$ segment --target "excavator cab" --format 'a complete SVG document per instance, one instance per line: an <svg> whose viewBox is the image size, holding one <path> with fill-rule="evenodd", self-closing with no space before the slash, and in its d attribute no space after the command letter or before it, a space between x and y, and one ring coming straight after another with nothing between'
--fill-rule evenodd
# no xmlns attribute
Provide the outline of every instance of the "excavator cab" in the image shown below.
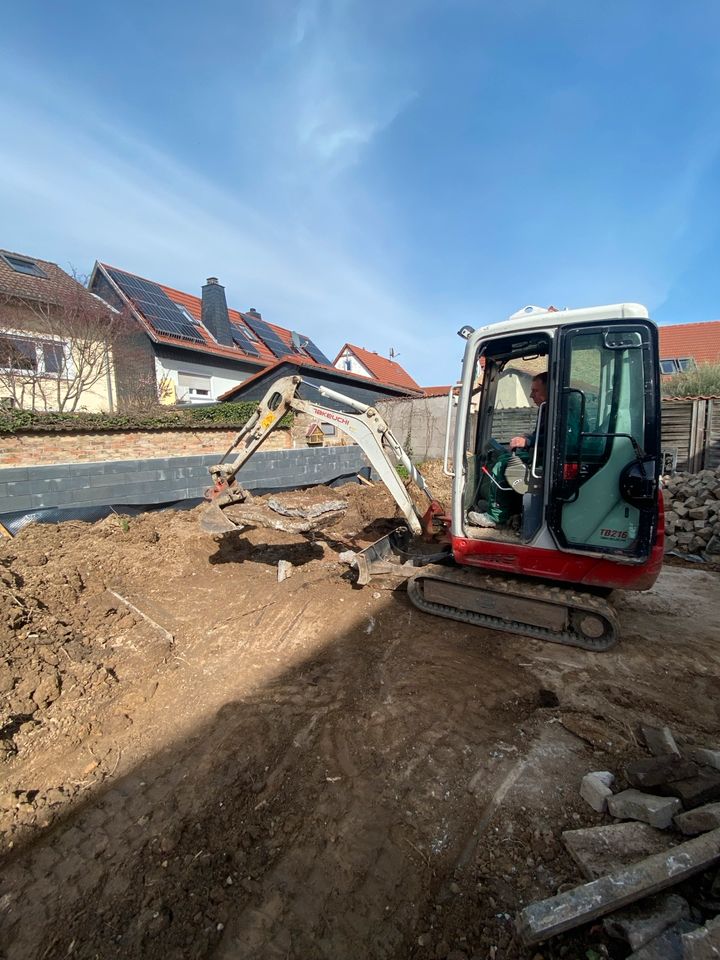
<svg viewBox="0 0 720 960"><path fill-rule="evenodd" d="M626 305L561 312L530 308L502 323L477 330L468 337L456 425L453 531L456 560L470 564L527 573L542 568L542 575L581 583L598 579L598 560L605 561L606 587L626 586L634 579L629 571L647 564L657 543L660 454L657 330L640 305ZM475 525L476 517L485 518L488 525Z"/></svg>

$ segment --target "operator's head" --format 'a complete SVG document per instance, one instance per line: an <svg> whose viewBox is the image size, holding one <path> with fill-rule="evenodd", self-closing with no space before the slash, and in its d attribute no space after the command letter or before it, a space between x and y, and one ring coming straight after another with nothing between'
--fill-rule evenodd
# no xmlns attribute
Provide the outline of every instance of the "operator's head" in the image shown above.
<svg viewBox="0 0 720 960"><path fill-rule="evenodd" d="M531 386L530 397L533 402L538 406L547 401L547 372L542 372L533 378Z"/></svg>

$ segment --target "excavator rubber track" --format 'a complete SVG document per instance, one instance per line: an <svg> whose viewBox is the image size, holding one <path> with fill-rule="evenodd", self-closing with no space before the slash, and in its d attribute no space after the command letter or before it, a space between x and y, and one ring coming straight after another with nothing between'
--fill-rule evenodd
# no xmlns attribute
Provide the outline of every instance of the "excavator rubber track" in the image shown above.
<svg viewBox="0 0 720 960"><path fill-rule="evenodd" d="M612 606L604 599L578 590L543 584L513 577L487 575L472 569L459 569L438 565L427 565L407 581L407 591L411 602L423 612L474 625L599 652L609 650L618 640L618 623Z"/></svg>

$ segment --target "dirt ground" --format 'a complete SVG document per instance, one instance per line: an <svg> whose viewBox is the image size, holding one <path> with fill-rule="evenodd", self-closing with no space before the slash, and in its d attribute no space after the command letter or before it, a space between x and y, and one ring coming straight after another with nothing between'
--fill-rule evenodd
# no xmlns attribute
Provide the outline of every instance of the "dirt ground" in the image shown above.
<svg viewBox="0 0 720 960"><path fill-rule="evenodd" d="M581 776L590 770L609 769L621 776L625 760L644 754L637 735L639 721L667 723L689 741L717 746L720 725L719 574L685 566L667 566L653 592L619 599L622 642L602 656L441 620L418 613L394 580L358 589L337 554L370 543L389 528L396 510L383 489L356 486L330 491L349 500L343 521L315 536L249 529L214 540L200 532L197 511L30 527L0 547L0 777L0 823L4 844L0 877L0 955L7 960L42 958L303 958L450 958L546 958L627 955L596 926L526 951L515 941L512 920L522 904L582 879L559 841L562 829L604 822L577 796ZM292 577L278 584L277 562L293 562Z"/></svg>

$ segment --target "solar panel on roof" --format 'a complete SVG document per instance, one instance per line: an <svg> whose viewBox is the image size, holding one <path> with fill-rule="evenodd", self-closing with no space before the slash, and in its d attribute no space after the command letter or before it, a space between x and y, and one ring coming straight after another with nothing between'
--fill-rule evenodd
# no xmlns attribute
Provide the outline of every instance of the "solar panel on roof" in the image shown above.
<svg viewBox="0 0 720 960"><path fill-rule="evenodd" d="M276 357L281 358L291 354L291 349L267 323L261 319L251 314L242 314L243 319L255 334L260 338Z"/></svg>
<svg viewBox="0 0 720 960"><path fill-rule="evenodd" d="M258 356L259 352L249 338L246 332L237 324L231 321L232 335L233 340L237 346L250 356Z"/></svg>
<svg viewBox="0 0 720 960"><path fill-rule="evenodd" d="M332 364L328 357L307 337L302 337L301 343L304 350L312 359L321 364L332 366Z"/></svg>
<svg viewBox="0 0 720 960"><path fill-rule="evenodd" d="M195 327L157 284L120 271L108 270L110 277L140 311L156 332L163 333L193 342L203 344L204 340Z"/></svg>

